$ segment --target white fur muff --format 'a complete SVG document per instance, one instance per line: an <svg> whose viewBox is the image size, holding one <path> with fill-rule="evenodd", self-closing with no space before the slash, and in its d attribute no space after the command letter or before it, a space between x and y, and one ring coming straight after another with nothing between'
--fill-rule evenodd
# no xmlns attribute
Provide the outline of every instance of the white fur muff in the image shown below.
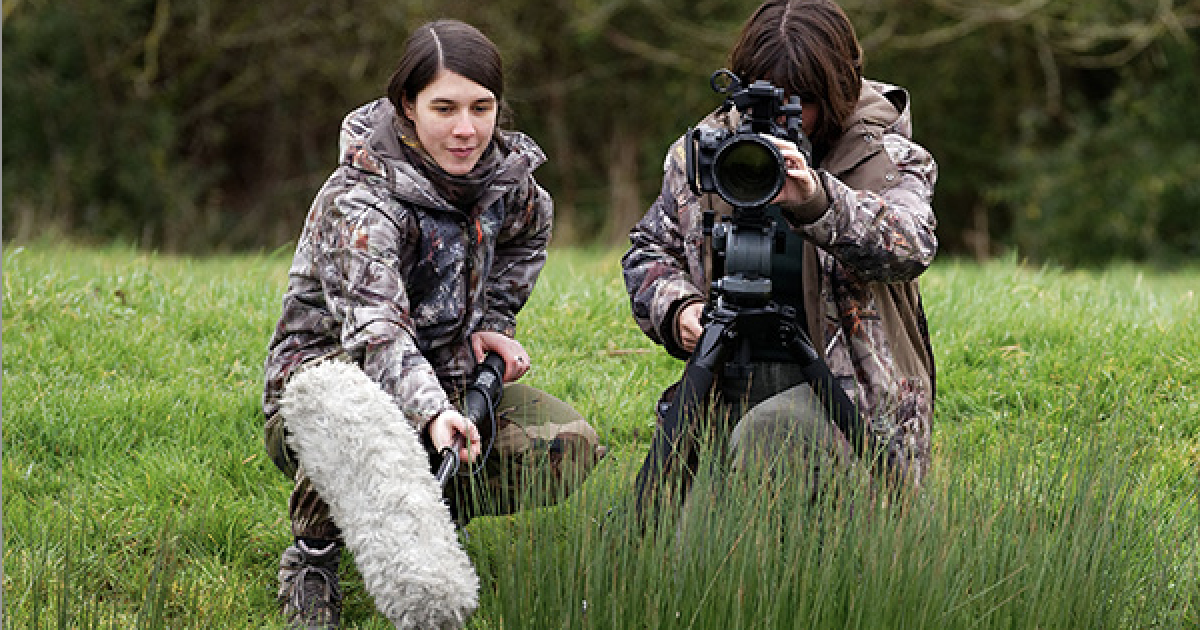
<svg viewBox="0 0 1200 630"><path fill-rule="evenodd" d="M461 543L419 437L389 395L353 364L328 360L300 372L289 381L280 404L289 434L287 441L317 492L330 508L330 512L378 609L398 628L461 628L478 606L479 579Z"/></svg>

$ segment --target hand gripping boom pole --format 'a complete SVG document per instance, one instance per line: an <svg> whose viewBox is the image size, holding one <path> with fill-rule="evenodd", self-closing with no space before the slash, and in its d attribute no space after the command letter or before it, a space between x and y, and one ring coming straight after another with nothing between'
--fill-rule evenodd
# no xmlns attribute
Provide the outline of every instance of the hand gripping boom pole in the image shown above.
<svg viewBox="0 0 1200 630"><path fill-rule="evenodd" d="M485 461L494 444L496 431L495 408L502 392L505 367L504 360L496 352L489 352L482 363L478 365L468 386L463 401L463 412L467 419L479 428L485 449L480 461ZM458 452L464 444L462 436L458 435L453 446L442 449L440 453L442 460L436 475L439 484L443 486L457 473L459 466ZM481 421L486 417L491 421L485 424Z"/></svg>
<svg viewBox="0 0 1200 630"><path fill-rule="evenodd" d="M418 435L389 395L353 364L327 360L295 374L285 390L280 406L288 429L288 443L317 492L327 504L376 606L398 628L460 629L477 608L479 581L466 551L461 547L448 507L442 499L442 485L429 470L429 457Z"/></svg>

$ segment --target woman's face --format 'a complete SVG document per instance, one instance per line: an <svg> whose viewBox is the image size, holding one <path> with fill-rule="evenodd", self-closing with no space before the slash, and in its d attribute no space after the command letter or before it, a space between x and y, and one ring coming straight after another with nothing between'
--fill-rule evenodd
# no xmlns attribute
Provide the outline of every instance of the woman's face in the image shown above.
<svg viewBox="0 0 1200 630"><path fill-rule="evenodd" d="M802 105L801 117L802 123L802 129L807 136L811 136L814 130L820 114L820 105L815 102L804 102Z"/></svg>
<svg viewBox="0 0 1200 630"><path fill-rule="evenodd" d="M453 175L464 175L470 172L490 143L496 125L497 103L494 94L483 86L452 71L442 70L434 80L418 93L415 102L404 101L404 112L413 123L419 142L443 170Z"/></svg>

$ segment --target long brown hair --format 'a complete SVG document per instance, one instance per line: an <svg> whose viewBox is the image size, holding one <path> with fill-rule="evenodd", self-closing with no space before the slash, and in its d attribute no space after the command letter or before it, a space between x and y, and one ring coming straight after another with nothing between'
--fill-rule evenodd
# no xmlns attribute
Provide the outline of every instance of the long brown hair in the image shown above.
<svg viewBox="0 0 1200 630"><path fill-rule="evenodd" d="M499 51L490 39L474 27L458 20L442 19L427 23L414 30L407 40L404 53L388 84L387 95L399 115L403 116L405 102L415 102L418 94L435 79L441 70L449 70L475 82L492 92L498 103L498 123L504 123L509 111L503 99L504 87L503 63Z"/></svg>
<svg viewBox="0 0 1200 630"><path fill-rule="evenodd" d="M745 85L762 78L784 89L789 96L799 96L803 102L819 104L820 114L810 137L819 153L828 148L841 133L846 122L855 109L861 92L862 52L853 27L843 10L833 0L769 0L761 5L744 25L739 38L730 55L730 68Z"/></svg>

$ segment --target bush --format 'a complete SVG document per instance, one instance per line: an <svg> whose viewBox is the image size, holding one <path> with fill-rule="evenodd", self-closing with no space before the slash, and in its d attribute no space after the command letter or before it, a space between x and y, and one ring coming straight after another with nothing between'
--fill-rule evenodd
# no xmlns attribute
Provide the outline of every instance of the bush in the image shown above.
<svg viewBox="0 0 1200 630"><path fill-rule="evenodd" d="M1013 155L1012 168L1019 174L1000 196L1013 206L1016 216L1014 238L1022 253L1034 258L1070 264L1098 264L1113 258L1171 264L1200 256L1200 215L1190 209L1200 208L1200 146L1183 140L1184 121L1195 119L1195 94L1200 93L1200 77L1193 72L1170 72L1169 68L1196 67L1200 60L1196 47L1172 42L1145 62L1122 69L1120 85L1100 109L1083 110L1076 129L1057 146L1029 145Z"/></svg>

